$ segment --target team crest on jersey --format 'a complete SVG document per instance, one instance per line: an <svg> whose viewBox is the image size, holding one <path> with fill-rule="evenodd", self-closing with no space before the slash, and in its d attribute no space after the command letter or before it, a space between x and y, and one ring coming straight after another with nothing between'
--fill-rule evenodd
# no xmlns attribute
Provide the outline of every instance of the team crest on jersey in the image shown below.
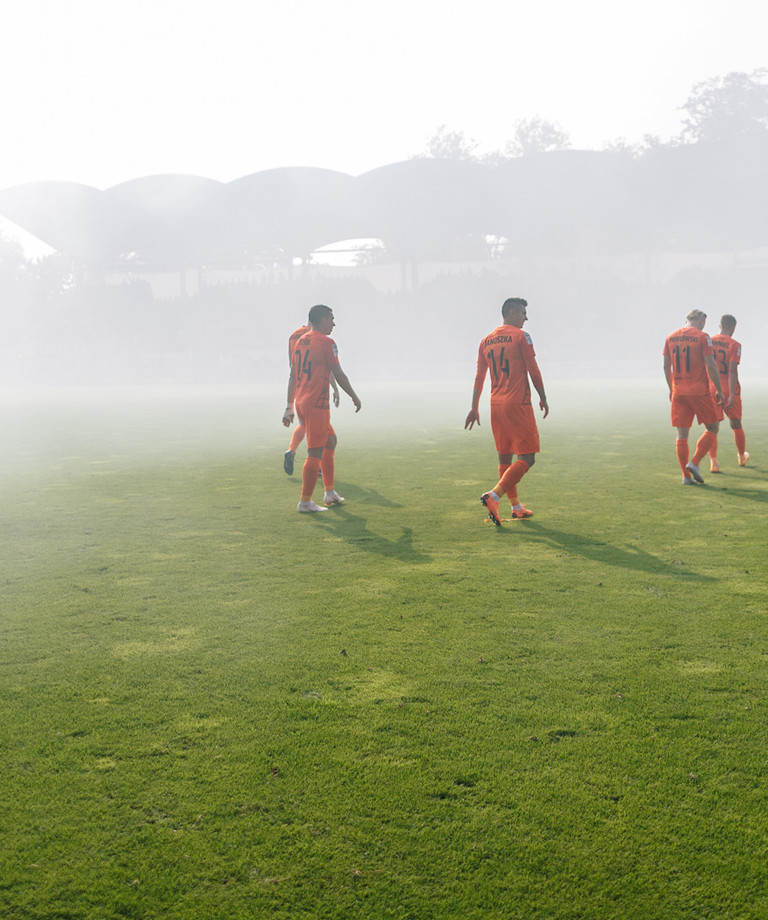
<svg viewBox="0 0 768 920"><path fill-rule="evenodd" d="M530 336L527 332L523 332L523 334L528 344L532 346L533 345L532 340Z"/></svg>

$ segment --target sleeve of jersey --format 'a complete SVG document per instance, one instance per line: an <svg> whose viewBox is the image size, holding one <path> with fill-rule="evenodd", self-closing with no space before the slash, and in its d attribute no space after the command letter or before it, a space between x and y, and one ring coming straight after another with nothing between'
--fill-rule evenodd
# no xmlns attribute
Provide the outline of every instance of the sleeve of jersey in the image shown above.
<svg viewBox="0 0 768 920"><path fill-rule="evenodd" d="M535 353L532 342L527 334L521 344L521 349L527 371L535 388L538 391L543 389L543 379L535 357Z"/></svg>
<svg viewBox="0 0 768 920"><path fill-rule="evenodd" d="M476 375L474 382L474 390L479 393L482 392L488 367L481 343L478 351Z"/></svg>
<svg viewBox="0 0 768 920"><path fill-rule="evenodd" d="M332 339L328 339L327 346L328 346L327 355L327 362L329 367L333 368L339 366L338 350L336 344Z"/></svg>

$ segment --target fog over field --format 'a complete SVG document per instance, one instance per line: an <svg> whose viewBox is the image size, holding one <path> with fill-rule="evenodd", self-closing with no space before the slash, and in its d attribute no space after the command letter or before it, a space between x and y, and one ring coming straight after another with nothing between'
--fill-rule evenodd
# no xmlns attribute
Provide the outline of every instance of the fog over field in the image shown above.
<svg viewBox="0 0 768 920"><path fill-rule="evenodd" d="M442 380L471 381L479 340L501 322L500 305L507 296L525 296L529 302L527 330L532 337L545 378L588 379L611 377L652 377L661 375L661 350L667 334L685 323L685 314L695 306L709 313L706 331L714 335L723 312L737 316L736 338L744 345L742 376L768 374L768 355L761 345L768 336L764 278L721 277L696 272L666 285L629 285L612 278L503 277L489 273L477 279L446 275L415 291L382 294L360 281L210 290L194 298L126 304L120 300L102 305L115 294L98 291L81 303L18 313L12 300L2 304L7 335L1 348L0 383L11 386L230 384L273 383L283 387L287 373L287 337L305 318L312 303L326 302L335 310L336 328L333 333L344 369L353 381Z"/></svg>
<svg viewBox="0 0 768 920"><path fill-rule="evenodd" d="M507 296L521 294L529 300L527 331L532 336L549 396L551 416L540 425L543 438L565 425L590 424L593 420L651 409L666 432L668 409L661 354L665 335L684 324L686 312L695 305L709 311L707 331L715 333L721 312L733 312L739 321L735 335L745 346L740 374L745 387L745 427L754 409L754 387L768 375L768 356L761 344L768 336L762 279L693 270L665 285L628 284L604 277L559 279L556 273L508 277L491 273L445 274L413 291L381 293L360 279L323 279L284 285L210 288L195 298L151 300L129 312L118 299L105 310L99 300L80 302L67 313L60 305L20 328L34 313L20 316L4 303L7 322L17 324L14 351L5 343L0 402L3 435L1 461L19 470L55 459L75 469L139 462L175 462L210 453L250 453L271 442L277 452L289 435L280 424L288 373L287 336L304 321L310 304L324 301L334 308L337 326L333 334L343 367L362 399L364 409L356 416L346 395L333 418L341 439L429 436L431 431L460 430L469 407L479 340L501 322L500 305ZM485 386L482 437L490 439Z"/></svg>
<svg viewBox="0 0 768 920"><path fill-rule="evenodd" d="M143 467L172 465L193 466L233 457L252 457L254 474L283 480L282 459L290 434L281 424L285 387L277 384L197 386L100 386L0 388L0 473L8 490L16 479L32 477L43 483L52 477L65 482L69 476L101 476ZM339 465L343 469L345 448L355 446L371 452L401 444L404 450L457 450L463 444L487 447L490 468L496 468L486 391L480 404L481 426L470 432L462 428L470 406L473 372L464 381L362 381L356 386L363 405L358 414L345 394L332 419L339 438ZM672 437L665 381L660 374L655 378L606 378L588 381L554 377L547 381L550 415L544 421L536 408L544 462L551 443L605 429L626 432L628 453L634 433L652 428L658 432L660 454L672 454ZM768 380L745 376L745 423L748 433L768 423ZM355 478L346 468L344 478Z"/></svg>

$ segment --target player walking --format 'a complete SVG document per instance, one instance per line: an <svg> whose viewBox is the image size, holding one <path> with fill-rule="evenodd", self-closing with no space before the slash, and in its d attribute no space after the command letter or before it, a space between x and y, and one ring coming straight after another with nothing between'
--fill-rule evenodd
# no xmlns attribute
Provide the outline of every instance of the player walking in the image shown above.
<svg viewBox="0 0 768 920"><path fill-rule="evenodd" d="M305 427L300 421L293 430L288 449L284 455L284 470L288 476L293 475L294 467L295 453L305 436ZM289 366L291 365L293 354L297 341L312 329L309 325L302 325L289 336L288 347ZM331 375L331 385L333 392L333 403L335 407L339 406L340 400L339 393L335 378Z"/></svg>
<svg viewBox="0 0 768 920"><path fill-rule="evenodd" d="M719 374L724 403L717 407L720 422L726 415L729 419L737 450L738 462L740 466L746 466L750 454L746 450L745 434L742 427L742 413L741 390L738 374L738 368L741 358L741 344L732 338L737 322L732 315L726 314L721 317L720 326L720 333L712 337L715 361ZM717 435L709 451L711 473L721 473L717 456ZM710 386L710 392L715 395L714 386Z"/></svg>
<svg viewBox="0 0 768 920"><path fill-rule="evenodd" d="M534 463L540 448L538 431L531 401L530 379L539 396L539 404L545 419L549 412L542 376L538 367L531 337L521 329L527 319L527 300L520 298L508 298L502 306L503 323L480 342L471 408L465 422L465 429L472 429L475 423L480 424L478 406L486 375L490 370L491 384L490 407L491 423L498 455L499 483L480 497L493 523L500 527L499 500L506 494L512 506L512 519L530 518L533 514L519 501L517 485ZM518 459L513 463L514 454Z"/></svg>
<svg viewBox="0 0 768 920"><path fill-rule="evenodd" d="M324 486L324 501L325 505L342 504L345 500L334 489L334 454L337 438L330 422L329 392L331 375L335 376L337 383L351 398L358 412L362 405L339 363L336 344L329 336L335 325L333 312L327 305L317 304L310 309L308 318L310 331L298 338L293 352L286 407L282 421L287 428L294 420L294 400L299 421L305 426L307 442L307 457L303 466L301 499L296 509L301 513L327 512L327 508L316 504L312 498L321 467Z"/></svg>
<svg viewBox="0 0 768 920"><path fill-rule="evenodd" d="M698 465L715 441L719 425L716 405L722 405L723 399L719 373L715 364L711 339L703 330L707 314L695 308L686 315L687 325L667 336L663 352L664 372L668 385L671 404L671 424L677 429L676 452L683 476L682 485L689 485L704 482ZM690 459L688 436L694 418L707 429L697 441L694 456ZM710 393L710 380L714 388L715 398Z"/></svg>

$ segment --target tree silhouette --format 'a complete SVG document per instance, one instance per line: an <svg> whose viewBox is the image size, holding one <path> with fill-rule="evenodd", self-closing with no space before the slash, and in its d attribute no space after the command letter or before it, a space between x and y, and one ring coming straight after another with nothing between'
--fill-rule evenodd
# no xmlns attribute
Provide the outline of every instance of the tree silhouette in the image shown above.
<svg viewBox="0 0 768 920"><path fill-rule="evenodd" d="M449 131L444 123L438 127L428 139L425 153L416 155L415 159L424 157L457 160L466 160L473 161L477 159L474 152L478 145L473 139L468 139L462 131Z"/></svg>
<svg viewBox="0 0 768 920"><path fill-rule="evenodd" d="M510 156L524 156L556 150L568 149L571 145L569 135L556 123L535 116L527 119L520 119L515 122L513 139L508 143L505 152Z"/></svg>
<svg viewBox="0 0 768 920"><path fill-rule="evenodd" d="M760 68L749 74L741 72L732 72L722 77L714 77L694 85L686 103L682 107L688 116L684 121L683 140L691 142L703 142L758 139L768 134L768 85L765 81L768 77L768 68Z"/></svg>

